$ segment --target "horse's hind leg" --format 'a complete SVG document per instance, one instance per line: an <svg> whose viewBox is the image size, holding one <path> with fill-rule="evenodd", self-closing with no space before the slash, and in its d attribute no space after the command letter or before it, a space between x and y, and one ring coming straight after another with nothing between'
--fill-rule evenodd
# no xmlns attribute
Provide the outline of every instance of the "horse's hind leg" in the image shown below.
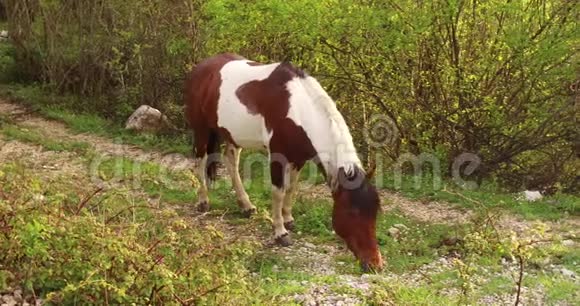
<svg viewBox="0 0 580 306"><path fill-rule="evenodd" d="M286 194L283 203L282 212L284 223L284 227L291 232L294 228L294 219L292 215L292 207L295 193L297 188L300 171L300 169L296 168L292 165L288 165L287 170L289 173L289 179L286 190Z"/></svg>
<svg viewBox="0 0 580 306"><path fill-rule="evenodd" d="M245 217L249 217L256 212L256 207L252 204L246 191L245 190L240 177L239 170L239 161L242 148L237 148L232 144L228 142L225 154L225 159L227 168L232 181L232 184L236 193L238 205L240 208L242 213Z"/></svg>
<svg viewBox="0 0 580 306"><path fill-rule="evenodd" d="M208 189L207 185L206 170L205 171L207 160L207 155L205 155L200 158L196 157L195 162L196 166L195 167L195 172L200 184L197 191L198 199L197 205L197 209L201 212L208 212L210 207L209 204Z"/></svg>
<svg viewBox="0 0 580 306"><path fill-rule="evenodd" d="M197 191L198 200L196 205L198 210L201 212L205 212L209 211L210 205L209 207L208 186L208 179L206 171L206 166L208 158L207 152L207 148L209 136L207 133L201 133L197 132L199 133L195 133L194 162L194 171L197 178L200 184Z"/></svg>

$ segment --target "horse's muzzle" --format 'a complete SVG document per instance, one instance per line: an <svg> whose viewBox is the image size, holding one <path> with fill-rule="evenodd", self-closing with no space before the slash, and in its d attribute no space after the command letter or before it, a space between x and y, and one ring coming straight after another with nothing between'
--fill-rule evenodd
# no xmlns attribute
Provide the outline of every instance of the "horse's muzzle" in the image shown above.
<svg viewBox="0 0 580 306"><path fill-rule="evenodd" d="M374 265L367 262L361 262L361 269L363 273L374 273L382 271L383 267L382 268L382 264L376 265L376 264Z"/></svg>

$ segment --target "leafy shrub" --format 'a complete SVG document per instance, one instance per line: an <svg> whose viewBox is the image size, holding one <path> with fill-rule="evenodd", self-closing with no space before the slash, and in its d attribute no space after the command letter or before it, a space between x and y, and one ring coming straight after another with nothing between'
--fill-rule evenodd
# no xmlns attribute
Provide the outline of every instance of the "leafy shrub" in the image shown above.
<svg viewBox="0 0 580 306"><path fill-rule="evenodd" d="M579 35L574 16L576 7L573 1L556 0L471 3L467 1L401 1L367 2L254 0L250 1L213 0L177 1L124 1L6 0L6 9L19 70L50 85L53 91L100 97L97 103L85 103L84 108L123 120L138 104L147 103L164 111L179 128L185 126L181 110L183 79L192 66L202 58L222 52L236 52L255 60L270 61L290 60L321 80L345 116L364 158L373 150L383 152L393 163L404 153L432 153L441 159L441 165L452 165L456 157L463 153L477 154L483 162L473 175L481 179L496 176L512 188L542 188L574 191L577 184L577 132L573 98L577 93L577 54L573 49ZM377 114L389 123L387 132L396 136L373 147L366 141L365 132L375 127L372 118Z"/></svg>
<svg viewBox="0 0 580 306"><path fill-rule="evenodd" d="M251 299L252 284L246 279L247 272L244 266L253 252L251 243L233 241L211 226L197 226L177 215L173 209L166 207L156 207L136 199L128 192L104 192L92 197L79 197L72 193L64 193L60 191L71 187L60 183L48 185L38 179L30 177L25 169L14 163L0 168L0 266L2 286L23 286L28 296L34 295L54 304L67 304L80 303L90 305L113 304L165 304L180 301L203 303L210 301L220 304L226 304Z"/></svg>

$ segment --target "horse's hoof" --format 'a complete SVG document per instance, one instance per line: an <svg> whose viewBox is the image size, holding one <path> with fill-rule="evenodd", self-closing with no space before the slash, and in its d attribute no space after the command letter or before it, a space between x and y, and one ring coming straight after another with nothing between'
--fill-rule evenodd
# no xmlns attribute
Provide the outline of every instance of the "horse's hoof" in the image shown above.
<svg viewBox="0 0 580 306"><path fill-rule="evenodd" d="M289 234L287 233L286 233L281 236L276 238L275 241L278 245L285 247L287 247L293 244L292 240Z"/></svg>
<svg viewBox="0 0 580 306"><path fill-rule="evenodd" d="M252 207L253 208L246 209L241 211L242 216L245 218L249 218L254 214L257 212L256 208Z"/></svg>
<svg viewBox="0 0 580 306"><path fill-rule="evenodd" d="M289 231L293 231L295 228L294 221L289 221L284 223L284 227Z"/></svg>
<svg viewBox="0 0 580 306"><path fill-rule="evenodd" d="M204 212L208 212L210 208L209 203L207 202L203 202L199 203L197 207L198 211L204 213Z"/></svg>

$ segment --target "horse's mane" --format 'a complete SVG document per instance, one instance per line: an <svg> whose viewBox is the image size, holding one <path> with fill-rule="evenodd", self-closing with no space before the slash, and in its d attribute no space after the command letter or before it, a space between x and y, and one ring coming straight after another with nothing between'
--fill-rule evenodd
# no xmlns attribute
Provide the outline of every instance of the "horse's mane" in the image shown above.
<svg viewBox="0 0 580 306"><path fill-rule="evenodd" d="M335 155L333 155L335 164L335 169L328 169L331 181L331 185L335 188L338 169L342 167L348 176L356 174L354 173L357 167L361 172L363 168L352 139L352 136L342 115L338 110L334 101L327 93L316 79L310 76L302 77L302 83L308 94L311 98L313 103L326 113L330 122L330 133L336 148Z"/></svg>

